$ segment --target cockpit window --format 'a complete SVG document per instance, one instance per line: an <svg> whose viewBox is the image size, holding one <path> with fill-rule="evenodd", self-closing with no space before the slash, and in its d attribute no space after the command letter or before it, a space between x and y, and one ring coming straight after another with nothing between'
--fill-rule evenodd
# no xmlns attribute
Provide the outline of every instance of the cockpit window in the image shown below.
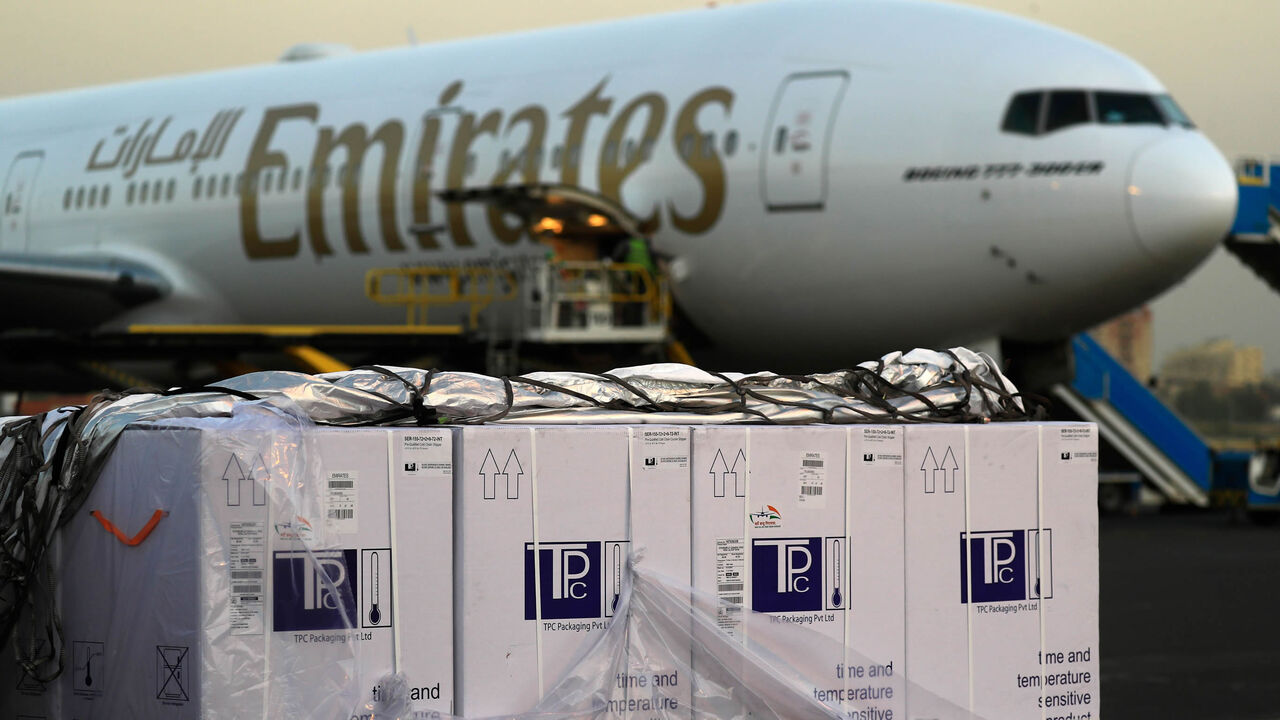
<svg viewBox="0 0 1280 720"><path fill-rule="evenodd" d="M1165 94L1155 96L1155 100L1169 122L1190 129L1195 128L1194 124L1170 95Z"/></svg>
<svg viewBox="0 0 1280 720"><path fill-rule="evenodd" d="M1165 120L1151 95L1143 94L1099 91L1095 93L1099 122L1106 124L1166 124Z"/></svg>
<svg viewBox="0 0 1280 720"><path fill-rule="evenodd" d="M1050 96L1047 116L1045 126L1045 132L1050 132L1073 125L1091 122L1088 98L1084 91L1053 91Z"/></svg>
<svg viewBox="0 0 1280 720"><path fill-rule="evenodd" d="M1000 128L1005 132L1037 136L1080 124L1095 123L1106 125L1149 125L1195 127L1188 117L1170 96L1109 90L1052 89L1019 92L1012 97L1006 109Z"/></svg>
<svg viewBox="0 0 1280 720"><path fill-rule="evenodd" d="M1006 112L1002 126L1003 131L1032 135L1037 134L1039 118L1043 95L1041 92L1026 92L1015 95L1011 100Z"/></svg>

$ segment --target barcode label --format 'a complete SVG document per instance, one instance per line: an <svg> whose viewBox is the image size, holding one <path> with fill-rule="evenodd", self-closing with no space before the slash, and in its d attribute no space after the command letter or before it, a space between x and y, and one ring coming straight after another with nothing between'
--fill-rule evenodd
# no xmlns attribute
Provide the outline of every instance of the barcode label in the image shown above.
<svg viewBox="0 0 1280 720"><path fill-rule="evenodd" d="M325 515L329 529L342 534L354 534L358 532L358 492L355 488L359 480L358 473L354 471L329 472L326 479L325 506Z"/></svg>
<svg viewBox="0 0 1280 720"><path fill-rule="evenodd" d="M229 542L228 567L228 576L232 594L229 612L229 631L232 636L262 635L264 631L263 580L265 576L264 561L266 542L266 524L262 521L235 520L230 522L226 528Z"/></svg>
<svg viewBox="0 0 1280 720"><path fill-rule="evenodd" d="M719 599L727 603L739 605L742 604L743 600L742 595L723 595Z"/></svg>
<svg viewBox="0 0 1280 720"><path fill-rule="evenodd" d="M825 495L824 490L826 478L825 458L821 452L815 451L804 453L801 458L801 465L798 475L798 484L797 503L799 508L806 510L820 510L825 508Z"/></svg>
<svg viewBox="0 0 1280 720"><path fill-rule="evenodd" d="M741 593L744 588L744 583L726 583L718 585L718 593L732 592Z"/></svg>

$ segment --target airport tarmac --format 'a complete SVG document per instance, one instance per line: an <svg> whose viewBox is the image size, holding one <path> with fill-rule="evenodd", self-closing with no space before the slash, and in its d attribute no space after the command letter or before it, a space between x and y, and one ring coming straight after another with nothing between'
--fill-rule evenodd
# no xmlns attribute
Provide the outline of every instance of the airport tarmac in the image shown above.
<svg viewBox="0 0 1280 720"><path fill-rule="evenodd" d="M1101 614L1101 709L1110 718L1219 718L1237 720L1280 717L1280 525L1260 528L1221 512L1103 517L1100 530Z"/></svg>

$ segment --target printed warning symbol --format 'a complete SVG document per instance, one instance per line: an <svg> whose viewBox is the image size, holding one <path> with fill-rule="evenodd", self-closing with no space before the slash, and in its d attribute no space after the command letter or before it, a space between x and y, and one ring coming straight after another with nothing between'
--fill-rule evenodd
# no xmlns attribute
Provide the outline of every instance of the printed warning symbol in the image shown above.
<svg viewBox="0 0 1280 720"><path fill-rule="evenodd" d="M186 668L185 663L190 647L182 646L157 646L157 671L156 675L157 687L157 699L163 700L184 702L189 700L186 684Z"/></svg>
<svg viewBox="0 0 1280 720"><path fill-rule="evenodd" d="M106 678L104 663L105 655L105 646L104 642L84 641L73 641L73 691L76 695L90 697L102 696Z"/></svg>
<svg viewBox="0 0 1280 720"><path fill-rule="evenodd" d="M42 695L46 689L46 685L30 675L26 670L23 670L18 683L15 688L17 692L24 695L33 696Z"/></svg>

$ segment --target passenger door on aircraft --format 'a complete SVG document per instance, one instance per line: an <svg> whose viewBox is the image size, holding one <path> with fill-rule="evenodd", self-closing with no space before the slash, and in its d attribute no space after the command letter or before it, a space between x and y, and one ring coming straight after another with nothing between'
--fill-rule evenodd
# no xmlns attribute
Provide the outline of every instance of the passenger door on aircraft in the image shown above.
<svg viewBox="0 0 1280 720"><path fill-rule="evenodd" d="M779 89L770 118L762 162L762 182L765 205L769 211L820 210L824 207L827 191L827 157L835 113L849 80L848 74L843 71L801 73L789 76Z"/></svg>
<svg viewBox="0 0 1280 720"><path fill-rule="evenodd" d="M34 187L37 175L43 156L43 152L29 152L18 155L11 167L4 187L2 212L0 218L0 252L20 252L26 249L30 206L34 198Z"/></svg>

